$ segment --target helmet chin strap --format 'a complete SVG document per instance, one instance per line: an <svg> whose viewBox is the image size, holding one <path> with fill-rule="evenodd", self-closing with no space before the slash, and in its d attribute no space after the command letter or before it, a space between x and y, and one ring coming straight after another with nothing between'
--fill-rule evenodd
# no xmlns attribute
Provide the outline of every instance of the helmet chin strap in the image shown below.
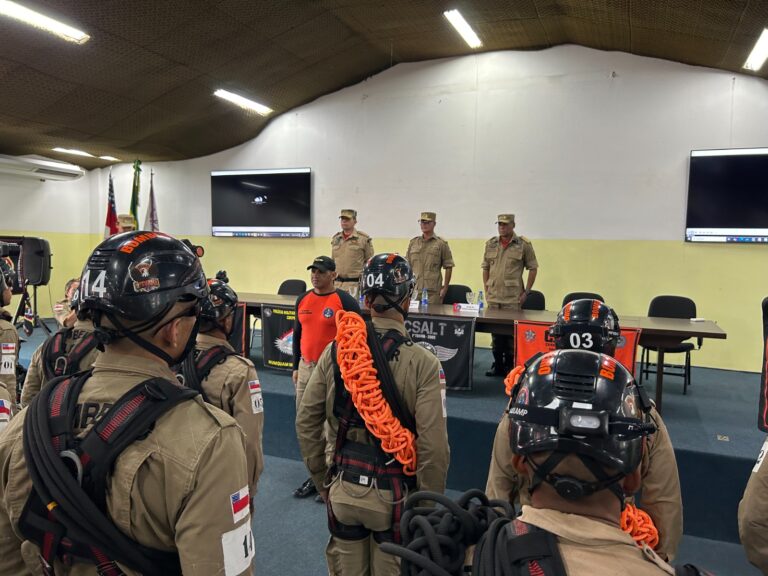
<svg viewBox="0 0 768 576"><path fill-rule="evenodd" d="M390 309L394 309L403 316L403 320L407 319L409 310L408 308L404 309L400 306L399 302L395 301L385 294L378 294L375 296L381 296L387 303L386 305L378 304L371 305L376 312L381 313L385 312ZM409 292L407 297L400 300L400 302L409 300L413 290L412 288Z"/></svg>
<svg viewBox="0 0 768 576"><path fill-rule="evenodd" d="M534 472L534 476L531 482L530 493L539 487L542 482L546 482L554 487L558 494L563 498L570 501L575 501L593 494L604 489L608 489L620 500L622 511L625 505L625 496L623 490L619 485L619 481L623 478L623 474L609 476L600 465L592 459L580 454L576 454L583 463L598 480L593 482L588 482L571 476L552 473L553 469L569 454L565 452L552 452L548 458L539 466L530 458L526 458Z"/></svg>
<svg viewBox="0 0 768 576"><path fill-rule="evenodd" d="M124 336L142 348L161 359L171 368L184 360L194 347L199 328L199 318L197 319L183 350L179 357L175 358L148 340L140 336L138 332L146 329L143 324L140 330L136 331L130 329L123 325L117 317L108 313L107 317L118 329L118 331L105 331L108 332L113 332L110 342L117 338ZM158 329L163 327L162 324Z"/></svg>

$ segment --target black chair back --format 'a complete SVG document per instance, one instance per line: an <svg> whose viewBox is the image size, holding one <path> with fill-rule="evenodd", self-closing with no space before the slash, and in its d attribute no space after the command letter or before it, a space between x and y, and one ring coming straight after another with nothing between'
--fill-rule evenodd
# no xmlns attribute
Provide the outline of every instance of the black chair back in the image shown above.
<svg viewBox="0 0 768 576"><path fill-rule="evenodd" d="M587 292L572 292L565 295L562 302L561 306L563 307L570 302L575 300L582 299L590 299L599 300L600 302L604 302L604 298L600 294Z"/></svg>
<svg viewBox="0 0 768 576"><path fill-rule="evenodd" d="M696 318L696 303L691 299L683 296L665 295L661 295L653 298L649 306L648 313L648 317L660 317L686 319Z"/></svg>
<svg viewBox="0 0 768 576"><path fill-rule="evenodd" d="M528 294L522 306L522 309L527 310L545 310L545 297L543 293L539 291L535 290L531 290Z"/></svg>
<svg viewBox="0 0 768 576"><path fill-rule="evenodd" d="M304 280L296 279L289 279L284 281L283 281L278 289L278 295L293 295L297 296L300 295L306 291L306 283Z"/></svg>
<svg viewBox="0 0 768 576"><path fill-rule="evenodd" d="M764 339L768 338L768 297L763 299L762 304L763 331Z"/></svg>
<svg viewBox="0 0 768 576"><path fill-rule="evenodd" d="M443 302L443 304L467 303L466 294L472 291L471 288L465 285L450 284L446 292Z"/></svg>

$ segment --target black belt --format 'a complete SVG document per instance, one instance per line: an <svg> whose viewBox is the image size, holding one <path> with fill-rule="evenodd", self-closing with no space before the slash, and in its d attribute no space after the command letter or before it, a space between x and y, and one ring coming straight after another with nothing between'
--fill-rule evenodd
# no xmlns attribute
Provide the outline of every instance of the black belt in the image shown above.
<svg viewBox="0 0 768 576"><path fill-rule="evenodd" d="M357 277L344 277L338 276L335 281L344 282L359 282L360 278L359 276Z"/></svg>

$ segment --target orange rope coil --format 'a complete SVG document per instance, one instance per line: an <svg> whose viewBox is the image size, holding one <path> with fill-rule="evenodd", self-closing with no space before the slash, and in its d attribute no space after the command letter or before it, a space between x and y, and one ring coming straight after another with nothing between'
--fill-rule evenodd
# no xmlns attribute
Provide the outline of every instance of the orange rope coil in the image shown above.
<svg viewBox="0 0 768 576"><path fill-rule="evenodd" d="M506 395L511 397L511 394L514 387L518 382L525 370L525 367L522 365L518 365L509 372L504 381L505 387L505 391Z"/></svg>
<svg viewBox="0 0 768 576"><path fill-rule="evenodd" d="M404 474L411 476L416 475L416 454L414 434L403 426L393 413L382 393L370 349L367 343L367 330L365 322L357 313L338 310L336 314L337 336L337 360L345 387L351 396L355 407L365 423L367 430L380 440L382 449L389 454L393 454L395 459L402 464Z"/></svg>
<svg viewBox="0 0 768 576"><path fill-rule="evenodd" d="M631 535L634 540L637 544L645 543L651 548L655 550L659 543L659 536L658 531L649 515L644 511L631 504L626 504L625 508L622 512L621 517L620 524L623 531Z"/></svg>

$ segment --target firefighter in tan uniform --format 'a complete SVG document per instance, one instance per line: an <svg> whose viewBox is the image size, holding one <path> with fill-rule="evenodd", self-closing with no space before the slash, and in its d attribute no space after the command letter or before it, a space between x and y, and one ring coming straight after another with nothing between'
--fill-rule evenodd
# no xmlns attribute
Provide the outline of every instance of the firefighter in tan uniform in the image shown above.
<svg viewBox="0 0 768 576"><path fill-rule="evenodd" d="M356 229L357 218L357 211L350 209L342 209L340 215L341 231L336 233L331 239L332 257L336 265L337 276L335 282L336 287L352 293L354 297L359 285L361 272L367 260L373 256L374 250L371 237L365 233Z"/></svg>
<svg viewBox="0 0 768 576"><path fill-rule="evenodd" d="M90 368L99 354L98 343L94 335L93 323L88 317L77 318L71 329L65 328L50 337L36 349L31 358L22 389L20 403L22 408L27 407L45 384L54 377L65 375L71 375Z"/></svg>
<svg viewBox="0 0 768 576"><path fill-rule="evenodd" d="M0 574L118 574L152 576L182 573L187 576L252 574L253 549L244 435L234 420L222 411L203 402L199 394L180 386L169 366L179 363L194 346L201 300L208 296L207 282L197 257L182 242L156 232L136 232L114 235L94 249L81 276L80 307L90 313L105 349L94 364L93 372L50 383L0 436ZM68 415L55 440L37 432L51 424L52 407ZM130 440L120 450L106 442L115 434ZM98 465L115 458L107 475ZM54 446L73 448L59 453Z"/></svg>
<svg viewBox="0 0 768 576"><path fill-rule="evenodd" d="M72 300L79 287L79 278L71 278L65 285L65 298L56 302L53 308L53 312L57 323L60 328L73 326L77 320L76 313L72 306Z"/></svg>
<svg viewBox="0 0 768 576"><path fill-rule="evenodd" d="M499 235L493 237L486 242L482 264L483 274L483 282L488 309L519 310L533 286L537 275L538 265L531 242L525 237L514 235L515 221L515 214L499 214L497 220ZM494 366L487 376L505 376L514 365L514 339L510 336L492 334L492 351L494 359ZM523 283L523 269L528 269L527 282Z"/></svg>
<svg viewBox="0 0 768 576"><path fill-rule="evenodd" d="M336 339L323 352L306 388L297 416L296 429L303 458L319 491L327 503L331 536L326 552L329 571L332 576L370 575L395 576L399 574L399 563L396 557L380 552L379 543L391 540L399 541L399 516L408 491L416 489L444 492L449 461L444 388L438 359L408 338L404 323L414 282L410 267L405 259L395 254L378 254L366 263L361 288L372 317L376 335L354 329L360 317L352 312L339 312L339 329ZM378 371L373 377L378 379L373 388L385 398L391 412L386 420L390 428L412 438L401 450L393 450L394 456L385 453L390 437L375 438L365 427L371 404L346 391L348 387L360 391L366 372L356 371L351 358L358 358L356 351L364 344L371 350ZM333 465L329 472L324 452L323 424L327 421L336 433L336 448ZM335 363L339 366L339 383L335 376Z"/></svg>
<svg viewBox="0 0 768 576"><path fill-rule="evenodd" d="M635 493L640 486L640 467L645 447L644 436L653 432L654 427L643 410L639 390L631 374L616 360L606 355L583 350L558 350L538 357L523 374L517 394L509 409L512 462L517 473L525 478L530 489L530 502L523 505L520 519L505 526L502 538L514 539L517 522L555 534L563 570L542 573L567 574L571 576L630 574L635 575L675 574L674 570L644 543L636 544L632 537L620 529L620 517L626 493ZM576 389L561 387L561 374L570 382L575 378L584 383ZM558 558L545 554L539 561L543 568L556 566Z"/></svg>
<svg viewBox="0 0 768 576"><path fill-rule="evenodd" d="M683 532L682 502L680 484L675 455L667 429L660 415L648 399L643 389L638 387L644 410L658 430L646 438L646 446L640 468L642 488L642 509L648 513L659 532L659 543L655 550L663 559L673 560ZM557 321L549 331L556 348L565 349L580 347L613 356L620 336L618 317L610 307L597 300L585 299L571 302L558 314ZM513 454L509 442L510 420L504 416L498 425L494 442L486 489L489 497L507 500L512 504L518 497L521 505L530 504L530 495L526 478L517 474L512 463Z"/></svg>
<svg viewBox="0 0 768 576"><path fill-rule="evenodd" d="M745 550L748 560L764 574L768 574L768 466L765 462L766 451L768 450L768 440L766 440L761 449L749 479L742 499L739 504L738 511L738 523L740 540Z"/></svg>
<svg viewBox="0 0 768 576"><path fill-rule="evenodd" d="M20 346L20 340L16 329L11 322L13 316L3 308L10 304L12 296L11 287L15 281L15 273L4 259L0 258L0 432L5 428L13 414L16 402L16 371Z"/></svg>
<svg viewBox="0 0 768 576"><path fill-rule="evenodd" d="M250 493L255 495L259 478L263 470L264 460L262 441L264 417L263 397L258 374L252 361L238 354L226 339L231 335L234 325L234 313L238 304L238 296L224 279L208 279L210 294L208 299L203 301L200 316L200 332L197 337L195 352L187 357L182 365L185 384L199 390L206 401L232 416L246 435L246 451Z"/></svg>
<svg viewBox="0 0 768 576"><path fill-rule="evenodd" d="M433 233L436 222L436 212L422 212L419 222L422 230L422 235L412 238L407 249L406 257L412 267L416 280L416 293L421 299L422 291L426 287L430 304L441 304L447 291L455 264L448 242ZM445 271L445 278L441 277L443 267Z"/></svg>

